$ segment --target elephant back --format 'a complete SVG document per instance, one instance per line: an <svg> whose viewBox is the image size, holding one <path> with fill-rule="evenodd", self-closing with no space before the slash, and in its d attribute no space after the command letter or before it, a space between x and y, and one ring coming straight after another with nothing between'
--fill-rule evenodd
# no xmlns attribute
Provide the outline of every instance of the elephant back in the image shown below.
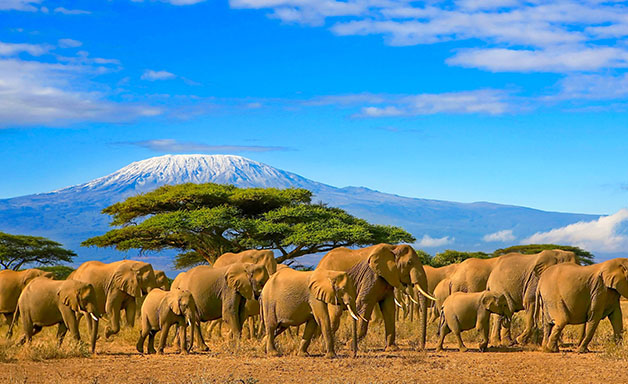
<svg viewBox="0 0 628 384"><path fill-rule="evenodd" d="M10 313L15 311L18 301L18 299L24 288L33 280L39 276L44 276L45 278L49 278L51 274L37 269L29 269L22 271L4 270L0 271L0 313Z"/></svg>
<svg viewBox="0 0 628 384"><path fill-rule="evenodd" d="M237 253L226 253L220 256L213 264L214 267L222 267L230 265L234 263L251 263L265 266L270 276L277 271L277 263L271 250L248 250Z"/></svg>

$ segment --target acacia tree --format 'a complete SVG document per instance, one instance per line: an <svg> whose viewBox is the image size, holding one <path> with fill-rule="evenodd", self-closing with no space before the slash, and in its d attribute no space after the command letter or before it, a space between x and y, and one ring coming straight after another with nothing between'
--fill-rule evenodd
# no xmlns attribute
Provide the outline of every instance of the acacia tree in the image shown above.
<svg viewBox="0 0 628 384"><path fill-rule="evenodd" d="M482 252L467 252L452 250L447 250L436 254L431 260L431 265L435 267L440 267L451 264L461 262L469 258L477 258L486 259L492 257L492 255Z"/></svg>
<svg viewBox="0 0 628 384"><path fill-rule="evenodd" d="M528 245L519 245L497 250L493 253L494 257L513 252L516 252L526 254L532 254L539 253L544 250L559 249L567 251L571 251L575 253L578 264L583 265L590 265L594 263L594 255L590 252L574 246L569 246L550 244L532 244Z"/></svg>
<svg viewBox="0 0 628 384"><path fill-rule="evenodd" d="M173 249L180 251L175 260L175 267L183 268L203 263L213 263L217 257L226 252L236 252L248 249L274 249L282 253L276 260L282 262L307 254L325 252L340 246L360 246L386 242L390 243L411 242L415 240L410 234L398 227L371 224L353 216L341 209L311 203L312 193L304 189L238 188L233 185L207 184L184 184L162 187L148 193L132 197L106 208L102 212L113 217L111 225L116 227L103 235L91 238L83 242L83 246L113 247L120 250L138 249L143 252Z"/></svg>
<svg viewBox="0 0 628 384"><path fill-rule="evenodd" d="M0 232L0 265L5 269L9 269L18 270L23 266L28 264L53 265L63 262L71 262L76 255L73 251L62 248L61 244L43 237L20 235L16 235Z"/></svg>

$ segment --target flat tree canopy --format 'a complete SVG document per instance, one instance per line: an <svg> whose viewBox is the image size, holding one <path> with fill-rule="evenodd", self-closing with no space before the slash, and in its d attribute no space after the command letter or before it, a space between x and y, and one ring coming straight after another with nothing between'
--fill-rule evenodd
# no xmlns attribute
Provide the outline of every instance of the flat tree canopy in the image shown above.
<svg viewBox="0 0 628 384"><path fill-rule="evenodd" d="M23 266L28 264L53 265L63 262L71 262L73 257L77 255L70 250L64 249L61 244L46 238L40 237L21 235L16 235L0 232L0 265L5 269L9 269L18 270Z"/></svg>
<svg viewBox="0 0 628 384"><path fill-rule="evenodd" d="M494 256L483 252L467 252L452 250L445 250L444 252L438 253L430 260L430 264L434 267L440 267L451 264L461 262L469 258L477 258L486 259Z"/></svg>
<svg viewBox="0 0 628 384"><path fill-rule="evenodd" d="M591 253L578 247L550 244L532 244L530 245L519 245L497 250L493 253L494 257L513 252L516 252L526 254L533 254L538 253L544 250L558 249L575 252L578 264L583 265L592 265L594 262L594 255Z"/></svg>
<svg viewBox="0 0 628 384"><path fill-rule="evenodd" d="M276 261L281 262L307 254L326 252L338 246L364 246L383 242L388 243L413 242L415 237L398 227L371 224L340 209L311 203L312 193L304 189L240 188L230 185L189 183L162 187L148 193L132 197L106 208L102 212L112 216L112 226L118 227L102 235L83 241L82 246L113 247L122 251L138 248L141 252L174 249L182 252L176 256L175 267L182 268L204 263L213 263L217 257L226 252L237 252L249 249L277 249L281 254Z"/></svg>

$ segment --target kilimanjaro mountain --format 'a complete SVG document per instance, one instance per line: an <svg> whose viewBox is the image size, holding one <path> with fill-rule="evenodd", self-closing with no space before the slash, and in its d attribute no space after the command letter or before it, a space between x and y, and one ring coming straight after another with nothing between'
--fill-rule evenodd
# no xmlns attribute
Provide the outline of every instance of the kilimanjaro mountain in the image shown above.
<svg viewBox="0 0 628 384"><path fill-rule="evenodd" d="M533 234L581 221L595 220L600 216L542 211L529 208L483 202L463 203L404 197L380 192L362 187L350 187L340 188L320 183L243 157L230 155L166 155L135 162L109 175L78 185L51 192L0 200L0 231L45 236L60 242L78 254L77 263L92 259L107 261L118 259L125 255L116 251L80 247L81 241L109 230L109 217L100 213L103 208L131 196L150 191L163 185L186 183L209 183L232 184L239 187L272 187L281 188L296 187L310 189L314 194L314 200L345 209L352 214L374 223L400 226L412 233L430 253L447 248L466 250L491 250L516 243ZM492 242L485 241L484 236L504 230L512 231L512 235L504 239L507 243L494 238ZM151 255L152 261L159 268L169 269L169 255ZM305 257L305 262L316 263L316 257ZM126 255L137 257L137 250Z"/></svg>

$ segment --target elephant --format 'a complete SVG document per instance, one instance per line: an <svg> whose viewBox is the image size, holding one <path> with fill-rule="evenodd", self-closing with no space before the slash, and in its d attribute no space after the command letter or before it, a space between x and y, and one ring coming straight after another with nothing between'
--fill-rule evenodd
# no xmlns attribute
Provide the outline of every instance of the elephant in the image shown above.
<svg viewBox="0 0 628 384"><path fill-rule="evenodd" d="M277 262L272 251L270 250L247 250L239 253L226 253L217 258L217 260L213 263L213 267L223 267L237 262L244 263L250 263L264 265L266 268L269 276L277 272Z"/></svg>
<svg viewBox="0 0 628 384"><path fill-rule="evenodd" d="M197 311L195 302L192 295L189 291L178 289L167 291L157 288L152 290L146 297L141 309L141 323L142 329L136 347L139 352L143 354L143 346L147 336L148 338L147 352L150 354L157 352L162 354L165 346L169 330L173 324L177 324L179 329L178 335L180 352L185 354L192 348L194 337L194 331L197 318ZM189 349L186 344L186 323L191 326L191 341ZM155 334L161 330L159 344L156 352L154 346L154 342Z"/></svg>
<svg viewBox="0 0 628 384"><path fill-rule="evenodd" d="M31 281L35 278L40 276L52 279L54 275L50 272L46 272L38 269L27 269L22 271L4 270L0 271L0 314L3 315L5 323L9 325L17 307L18 299L22 291L27 285Z"/></svg>
<svg viewBox="0 0 628 384"><path fill-rule="evenodd" d="M482 353L487 350L488 342L490 319L491 313L504 316L509 323L512 316L506 298L501 294L489 291L468 293L464 292L456 292L452 294L446 299L441 308L441 317L439 333L440 335L438 345L436 350L440 352L443 348L444 337L452 331L457 338L460 352L464 352L467 350L461 337L461 331L463 331L475 328L480 334L482 339L479 344L479 349Z"/></svg>
<svg viewBox="0 0 628 384"><path fill-rule="evenodd" d="M133 326L135 318L136 299L147 293L155 286L154 272L148 263L125 261L106 264L99 261L89 261L84 263L67 278L92 284L95 290L99 312L105 314L109 320L109 324L105 330L105 335L108 339L112 335L118 333L120 329L120 323L121 311L125 309L127 324Z"/></svg>
<svg viewBox="0 0 628 384"><path fill-rule="evenodd" d="M171 290L170 289L170 282L164 271L158 270L154 271L156 283L156 288L159 288L165 291Z"/></svg>
<svg viewBox="0 0 628 384"><path fill-rule="evenodd" d="M487 281L487 289L495 293L503 294L507 301L511 312L525 311L524 320L525 326L524 330L516 340L520 344L525 344L529 339L535 327L534 317L536 292L539 279L543 272L550 266L561 263L576 264L576 256L574 252L555 249L553 250L544 250L536 254L510 253L499 257ZM501 317L493 315L492 337L494 344L501 339L502 343L511 344L510 327L501 327Z"/></svg>
<svg viewBox="0 0 628 384"><path fill-rule="evenodd" d="M245 308L247 300L252 300L257 298L269 277L266 268L260 265L248 263L235 263L225 267L197 266L177 276L172 285L172 289L184 289L190 291L197 306L198 316L195 326L198 331L199 344L203 351L209 349L203 339L200 329L200 323L218 319L222 319L230 326L233 338L240 340L242 327L246 315Z"/></svg>
<svg viewBox="0 0 628 384"><path fill-rule="evenodd" d="M493 269L501 257L502 256L486 259L474 258L470 258L463 261L456 267L454 272L450 275L451 287L451 292L481 292L486 290L488 279Z"/></svg>
<svg viewBox="0 0 628 384"><path fill-rule="evenodd" d="M18 317L20 315L24 334L20 342L31 341L33 335L37 334L43 327L58 324L57 338L59 347L68 329L75 340L80 341L78 314L82 313L87 314L88 322L92 323L91 328L91 350L94 354L98 330L98 325L101 314L98 308L96 295L94 287L90 284L72 280L57 281L44 277L37 277L24 289L18 300L18 306L9 330L10 335Z"/></svg>
<svg viewBox="0 0 628 384"><path fill-rule="evenodd" d="M427 276L428 288L427 293L433 294L436 287L441 281L445 279L450 277L456 270L460 263L455 263L440 267L434 267L427 265L423 266L426 276Z"/></svg>
<svg viewBox="0 0 628 384"><path fill-rule="evenodd" d="M357 353L357 337L356 294L355 285L347 273L327 270L307 271L296 271L286 267L272 276L262 291L260 302L261 321L265 325L266 335L266 353L274 355L278 355L275 345L275 337L292 326L297 326L306 323L299 349L299 355L307 355L307 349L317 328L321 330L325 342L327 358L335 357L334 342L334 333L332 329L327 305L345 306L354 319L354 353Z"/></svg>
<svg viewBox="0 0 628 384"><path fill-rule="evenodd" d="M328 252L321 260L315 270L326 270L346 272L356 285L357 297L356 303L358 312L362 318L359 322L359 338L363 338L366 332L371 315L375 306L379 305L384 318L386 345L386 350L397 350L398 348L395 343L395 309L394 288L406 291L401 282L399 269L397 265L395 255L388 244L380 244L355 250L342 247L336 248ZM342 310L340 306L329 305L328 309L332 323L332 329L335 333L339 327Z"/></svg>
<svg viewBox="0 0 628 384"><path fill-rule="evenodd" d="M584 336L578 344L577 352L583 353L588 351L588 346L601 319L608 318L613 328L615 342L621 341L623 329L623 321L620 303L620 295L628 299L628 258L616 258L601 263L588 266L584 266L568 263L563 263L551 266L542 274L539 280L536 298L537 308L540 308L544 334L542 347L545 352L558 352L558 341L564 327L568 324L584 324Z"/></svg>

